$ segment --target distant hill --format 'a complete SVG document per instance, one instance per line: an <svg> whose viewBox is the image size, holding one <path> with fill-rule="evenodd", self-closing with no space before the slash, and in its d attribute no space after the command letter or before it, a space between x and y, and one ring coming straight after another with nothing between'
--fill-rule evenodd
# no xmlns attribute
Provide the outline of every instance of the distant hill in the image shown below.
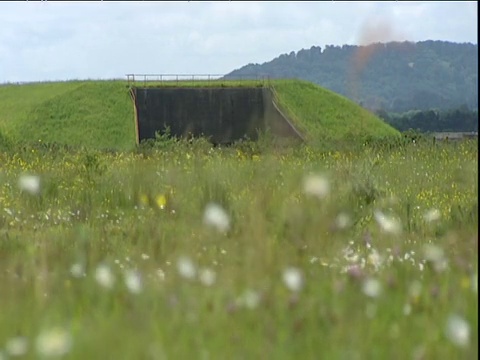
<svg viewBox="0 0 480 360"><path fill-rule="evenodd" d="M315 46L288 54L283 54L271 61L260 64L249 64L228 74L226 78L257 76L268 76L272 78L295 78L310 81L345 96L371 110L382 109L389 112L405 112L411 110L437 109L441 110L464 106L471 110L478 109L478 45L469 43L456 43L430 40L421 42L401 42L379 43L366 46L326 46L325 50Z"/></svg>

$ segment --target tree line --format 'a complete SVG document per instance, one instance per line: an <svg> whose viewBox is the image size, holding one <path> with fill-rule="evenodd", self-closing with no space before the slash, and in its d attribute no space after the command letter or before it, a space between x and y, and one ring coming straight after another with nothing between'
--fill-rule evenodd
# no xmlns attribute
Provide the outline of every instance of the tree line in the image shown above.
<svg viewBox="0 0 480 360"><path fill-rule="evenodd" d="M346 45L340 46L327 45L324 49L316 46L287 54L283 54L263 64L249 64L228 74L231 79L237 76L247 77L294 78L310 81L347 97L373 112L382 109L390 113L404 113L414 110L428 111L432 109L446 110L458 108L464 104L469 110L478 109L478 44L428 40L420 42L400 42L378 43L365 46Z"/></svg>
<svg viewBox="0 0 480 360"><path fill-rule="evenodd" d="M400 131L414 130L420 132L478 132L478 110L470 110L464 105L456 108L444 110L433 109L425 110L411 110L407 112L399 113L390 113L384 110L379 110L374 113L393 127Z"/></svg>

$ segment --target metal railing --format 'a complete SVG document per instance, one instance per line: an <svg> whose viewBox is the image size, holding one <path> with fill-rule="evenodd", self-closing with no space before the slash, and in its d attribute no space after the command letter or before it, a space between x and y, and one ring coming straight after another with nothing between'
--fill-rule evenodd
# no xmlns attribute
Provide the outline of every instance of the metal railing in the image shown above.
<svg viewBox="0 0 480 360"><path fill-rule="evenodd" d="M256 74L233 75L215 74L126 74L127 84L133 86L140 83L145 86L149 83L170 84L176 85L182 82L203 83L215 82L220 84L224 81L239 81L250 80L263 85L269 84L270 77Z"/></svg>

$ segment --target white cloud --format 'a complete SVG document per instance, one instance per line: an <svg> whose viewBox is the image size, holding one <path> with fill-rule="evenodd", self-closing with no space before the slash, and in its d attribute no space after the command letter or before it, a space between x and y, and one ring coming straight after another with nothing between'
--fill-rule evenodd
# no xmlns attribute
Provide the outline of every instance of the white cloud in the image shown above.
<svg viewBox="0 0 480 360"><path fill-rule="evenodd" d="M477 2L329 2L186 2L100 2L0 2L0 82L80 79L93 78L122 78L127 73L226 73L249 63L263 63L285 53L315 46L357 44L365 40L364 33L376 23L382 33L382 41L406 39L416 41L429 39L477 43Z"/></svg>

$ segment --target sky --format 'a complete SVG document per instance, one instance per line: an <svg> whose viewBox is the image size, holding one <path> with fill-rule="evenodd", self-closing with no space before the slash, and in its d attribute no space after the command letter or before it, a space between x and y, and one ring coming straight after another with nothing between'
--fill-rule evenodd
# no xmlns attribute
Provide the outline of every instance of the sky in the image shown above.
<svg viewBox="0 0 480 360"><path fill-rule="evenodd" d="M408 2L402 1L362 2L322 1L315 2L261 1L253 2L231 1L180 1L172 2L150 1L29 1L0 1L0 83L96 79L125 79L127 74L226 74L247 64L268 62L282 54L318 46L324 49L326 45L363 45L374 42L438 40L477 44L477 2Z"/></svg>

